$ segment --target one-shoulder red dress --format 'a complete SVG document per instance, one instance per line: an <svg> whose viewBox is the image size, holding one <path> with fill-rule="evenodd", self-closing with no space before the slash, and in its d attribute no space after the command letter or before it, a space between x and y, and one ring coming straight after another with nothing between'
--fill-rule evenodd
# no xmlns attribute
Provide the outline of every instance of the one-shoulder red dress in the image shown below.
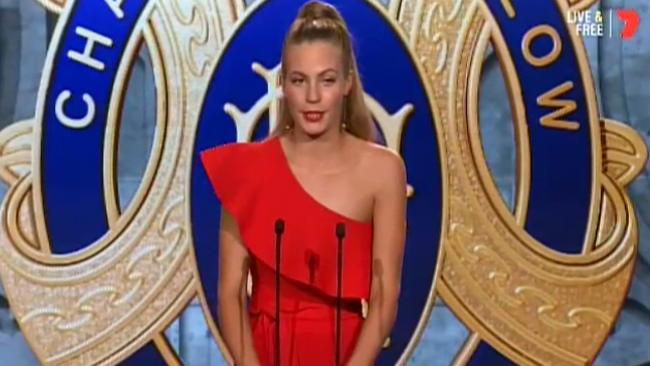
<svg viewBox="0 0 650 366"><path fill-rule="evenodd" d="M201 155L203 166L221 204L237 221L242 240L250 255L253 284L249 312L254 344L258 357L263 365L274 366L275 338L275 278L276 274L275 255L275 221L280 218L286 222L281 244L280 285L280 347L281 365L302 366L334 365L335 361L337 272L337 246L336 227L339 222L346 225L346 233L343 245L341 331L341 360L344 365L354 349L363 321L360 306L362 299L368 299L370 291L372 247L372 224L349 218L326 207L308 193L292 173L278 137L255 143L234 143L206 150Z"/></svg>

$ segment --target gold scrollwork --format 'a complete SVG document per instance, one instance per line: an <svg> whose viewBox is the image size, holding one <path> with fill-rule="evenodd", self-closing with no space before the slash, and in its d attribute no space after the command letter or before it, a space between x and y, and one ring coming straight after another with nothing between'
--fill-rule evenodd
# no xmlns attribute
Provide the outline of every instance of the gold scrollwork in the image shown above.
<svg viewBox="0 0 650 366"><path fill-rule="evenodd" d="M156 245L152 244L141 246L130 257L126 269L123 281L117 281L120 285L124 284L125 289L119 290L121 286L107 285L89 289L77 300L71 311L67 312L62 308L49 306L37 308L27 312L20 320L26 324L39 317L45 316L52 317L49 323L59 331L68 331L77 330L83 326L90 323L98 308L104 308L100 306L95 306L91 304L99 298L105 298L105 303L112 307L124 306L131 303L142 288L145 280L142 267L147 266L142 262L146 257L151 257L153 262L164 267L166 261L173 259L171 254L182 252L182 248L185 229L180 225L171 221L170 218L174 211L183 206L183 197L178 197L169 204L163 214L157 232L162 243L169 241L165 248L160 244Z"/></svg>
<svg viewBox="0 0 650 366"><path fill-rule="evenodd" d="M424 35L434 46L437 52L436 63L434 71L437 74L441 73L447 62L449 51L450 53L448 34L441 29L448 23L453 22L458 15L461 14L461 7L463 2L460 0L454 0L450 10L446 14L444 3L437 1L429 3L429 7L424 11L423 29Z"/></svg>
<svg viewBox="0 0 650 366"><path fill-rule="evenodd" d="M192 30L187 47L185 50L185 60L190 71L196 76L202 77L205 72L209 61L205 57L199 62L200 57L198 57L197 48L204 46L208 43L209 37L209 29L208 16L206 10L202 4L198 2L191 2L190 7L190 16L183 13L178 0L170 0L172 12L178 21L184 26ZM199 28L195 31L197 24Z"/></svg>

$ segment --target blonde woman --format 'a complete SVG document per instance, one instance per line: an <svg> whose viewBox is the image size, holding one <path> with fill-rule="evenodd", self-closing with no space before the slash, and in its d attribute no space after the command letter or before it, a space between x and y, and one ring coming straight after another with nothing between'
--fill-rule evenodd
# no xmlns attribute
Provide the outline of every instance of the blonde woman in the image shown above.
<svg viewBox="0 0 650 366"><path fill-rule="evenodd" d="M402 159L391 151L373 143L372 122L363 100L363 90L346 24L335 7L321 2L311 2L304 5L286 35L282 56L280 83L283 91L276 129L262 142L232 144L207 150L201 156L205 170L222 205L220 233L219 321L221 333L236 365L333 365L337 360L344 365L373 365L395 321L400 285L405 236L406 176ZM252 275L252 295L248 305L245 284L249 270ZM369 312L363 318L361 300L367 300Z"/></svg>

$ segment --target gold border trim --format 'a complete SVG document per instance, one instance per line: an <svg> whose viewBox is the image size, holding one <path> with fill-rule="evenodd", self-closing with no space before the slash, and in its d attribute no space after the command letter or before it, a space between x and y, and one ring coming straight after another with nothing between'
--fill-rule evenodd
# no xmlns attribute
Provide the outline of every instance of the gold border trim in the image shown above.
<svg viewBox="0 0 650 366"><path fill-rule="evenodd" d="M183 366L183 364L176 353L172 348L167 339L163 334L159 333L154 335L152 340L154 344L167 364L167 366Z"/></svg>
<svg viewBox="0 0 650 366"><path fill-rule="evenodd" d="M451 366L465 366L470 361L476 350L481 340L480 336L478 332L472 332L466 339L463 345L452 361Z"/></svg>
<svg viewBox="0 0 650 366"><path fill-rule="evenodd" d="M118 119L116 110L121 108L125 91L120 88L128 80L117 79L111 94L112 102L107 117L106 134L104 141L104 163L107 170L103 177L104 191L107 207L107 213L109 220L109 230L108 235L80 250L72 253L60 254L52 254L49 242L49 237L45 223L45 213L43 203L41 176L42 117L44 113L45 96L48 90L52 73L52 60L59 46L61 35L69 17L70 10L75 1L66 1L66 6L56 26L45 62L46 68L43 73L38 95L34 128L32 164L33 185L32 189L36 231L43 252L35 256L31 254L30 259L41 264L67 264L78 263L95 255L102 250L116 237L120 234L130 219L135 215L137 205L131 204L125 215L118 221L124 224L114 230L110 223L118 220L119 212L116 208L116 197L114 189L114 167L107 158L108 141L114 138L114 131L109 129ZM116 77L122 77L130 72L134 57L137 52L142 41L142 34L149 25L149 21L138 21L135 26L132 34L125 48L124 55L121 60ZM140 14L141 20L150 17L156 3L150 0ZM149 162L145 171L145 178L142 185L153 181L152 163ZM140 188L131 203L142 201L146 192ZM163 85L156 77L157 99L163 91ZM161 118L166 118L166 114L157 113L157 130ZM156 146L155 139L152 149L152 155L157 146L162 146L162 141ZM151 52L152 63L155 58L155 53ZM162 61L157 63L162 66ZM156 50L155 46L150 48Z"/></svg>
<svg viewBox="0 0 650 366"><path fill-rule="evenodd" d="M531 178L530 161L530 143L524 104L521 100L522 91L520 81L511 58L506 56L508 52L499 28L495 27L485 20L487 16L484 12L489 9L480 7L484 22L475 51L477 55L485 54L489 43L491 42L503 75L509 97L510 108L512 112L517 163L516 161L516 178L514 210L515 220L520 227L525 226L527 215L529 199ZM502 197L487 165L482 142L478 115L479 107L480 79L483 66L483 58L475 57L470 63L468 106L468 129L472 151L480 178L489 194L495 197Z"/></svg>

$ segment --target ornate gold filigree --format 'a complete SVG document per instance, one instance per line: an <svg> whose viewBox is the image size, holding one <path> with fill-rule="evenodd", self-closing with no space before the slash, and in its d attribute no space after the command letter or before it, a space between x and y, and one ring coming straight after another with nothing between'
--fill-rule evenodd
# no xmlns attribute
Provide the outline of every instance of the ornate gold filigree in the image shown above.
<svg viewBox="0 0 650 366"><path fill-rule="evenodd" d="M648 151L643 140L636 131L629 126L612 119L602 118L601 120L602 134L604 142L603 147L603 152L604 172L610 177L620 186L625 187L631 183L643 170L648 157Z"/></svg>
<svg viewBox="0 0 650 366"><path fill-rule="evenodd" d="M437 289L450 307L473 332L460 359L467 359L481 339L520 364L588 364L608 335L629 284L636 252L637 230L632 206L623 188L640 172L648 155L642 140L630 129L607 119L600 123L595 108L595 95L589 95L590 126L598 165L595 175L593 232L582 255L570 256L553 252L524 232L521 213L526 211L526 132L519 102L514 101L513 119L518 129L519 180L517 210L513 215L501 200L483 160L475 112L478 68L489 36L501 50L493 22L479 1L441 0L391 0L385 14L412 51L429 97L439 135L444 190L442 246L436 277ZM114 208L111 231L83 251L62 256L49 254L40 201L39 172L30 156L39 156L39 147L40 121L19 123L0 132L0 178L11 186L1 207L0 272L12 308L28 341L43 364L116 364L151 339L169 357L161 333L193 297L199 296L211 330L224 354L228 357L200 289L189 230L189 182L195 132L205 91L227 39L236 29L245 10L252 13L261 1L246 10L243 0L158 0L138 26L151 53L157 82L157 134L147 175L127 212L120 215ZM252 70L267 79L268 91L251 109L243 113L233 105L223 106L237 124L237 141L248 141L262 113L276 109L278 65L269 70L255 63ZM401 150L401 135L413 108L407 103L391 115L370 96L364 97L385 136L389 149ZM436 295L432 292L415 334L398 364L404 364L417 343ZM38 0L65 20L64 1ZM569 0L560 10L587 8L593 0ZM516 98L518 79L508 78L512 98ZM125 85L126 71L120 71L117 86ZM52 65L46 64L43 80L48 81ZM577 57L584 73L587 65L581 53ZM106 151L106 164L113 164L112 151ZM114 121L121 106L111 105ZM56 50L60 26L50 50ZM591 88L589 76L584 74L587 89ZM114 148L110 135L107 149ZM71 337L57 337L62 332Z"/></svg>
<svg viewBox="0 0 650 366"><path fill-rule="evenodd" d="M585 245L599 240L602 245L579 256L563 255L547 249L523 231L523 220L516 218L504 204L491 178L482 151L473 108L477 108L478 68L490 36L498 42L499 36L485 32L485 27L496 28L488 16L489 12L477 2L463 2L455 21L436 20L449 41L448 60L441 70L431 63L427 67L430 84L434 85L435 102L441 112L442 142L445 146L449 192L446 198L449 204L443 237L443 254L440 260L438 289L445 302L473 332L475 341L467 342L469 352L476 346L477 338L488 342L502 353L521 364L584 364L591 361L607 336L624 298L631 274L636 251L637 233L636 223L629 199L622 189L622 182L631 180L640 170L645 160L645 148L628 128L625 132L627 143L617 142L617 146L627 145L625 158L617 157L625 166L602 162L603 174L595 174L596 186L592 241L587 240ZM409 34L420 60L425 64L440 54L438 50L432 50L426 31L421 30L419 24L425 20L427 6L432 7L434 2L419 1L413 6L398 6L401 26ZM588 105L595 160L600 165L600 132L595 100L583 54L578 55L589 97ZM521 112L516 85L510 90L517 115L518 149L526 138L525 117ZM527 170L521 170L517 216L526 211ZM454 9L452 0L444 3L444 9ZM597 217L599 212L608 211L607 220ZM517 153L526 159L525 148ZM616 182L611 180L605 171L615 176ZM517 77L508 79L512 83L518 83ZM597 236L595 227L604 228ZM598 210L603 205L607 210Z"/></svg>
<svg viewBox="0 0 650 366"><path fill-rule="evenodd" d="M36 0L38 3L49 11L55 13L55 14L59 14L63 8L66 2L66 0Z"/></svg>
<svg viewBox="0 0 650 366"><path fill-rule="evenodd" d="M97 314L98 309L105 309L107 304L111 307L117 307L132 304L135 298L143 296L142 291L146 278L143 270L151 270L152 263L161 266L168 266L173 258L172 254L184 251L179 246L188 244L182 241L185 236L185 229L177 223L169 222L172 211L181 207L183 197L179 197L168 206L159 222L158 233L160 241L156 244L148 244L139 248L129 256L123 280L118 280L117 284L88 288L74 304L73 308L69 310L49 305L45 307L36 308L27 312L20 320L23 324L27 324L31 321L42 316L50 317L50 323L57 331L71 331L76 330L89 323ZM143 262L146 258L150 258L151 263ZM105 304L98 304L98 299L102 299Z"/></svg>
<svg viewBox="0 0 650 366"><path fill-rule="evenodd" d="M118 217L108 233L80 252L54 256L38 246L35 223L42 221L42 211L34 211L32 196L35 168L31 156L39 156L39 145L31 146L33 141L40 141L40 120L17 123L0 132L0 177L10 185L1 208L2 228L0 232L0 274L13 311L27 340L42 364L83 365L101 363L116 364L152 339L163 355L172 356L160 341L161 333L200 290L197 271L188 232L188 204L185 200L193 135L187 132L195 129L201 98L190 97L192 93L201 93L195 87L207 84L206 68L214 64L220 49L212 46L222 44L244 8L241 1L218 0L190 2L188 9L198 8L210 22L203 22L209 38L202 49L201 15L197 15L194 23L182 25L170 7L158 2L150 2L130 41L139 44L139 38L143 37L151 56L156 81L157 103L156 135L149 164L140 188L127 210ZM107 135L105 163L114 164L115 135ZM193 71L184 59L202 60L198 53L204 54L203 79L199 79L200 63ZM190 56L178 45L196 36ZM120 68L116 83L120 88L125 84L128 73ZM131 59L138 54L128 47L123 64L132 65ZM62 27L57 27L50 50L55 51ZM43 81L48 82L52 64L46 64ZM60 21L66 21L68 8L60 8ZM121 96L113 95L114 103L123 103ZM110 105L110 111L121 110L121 106ZM181 18L187 23L192 17Z"/></svg>
<svg viewBox="0 0 650 366"><path fill-rule="evenodd" d="M16 186L19 197L8 207L8 220L12 223L9 227L16 247L24 253L29 253L34 251L43 250L35 234L34 214L32 205L30 172L33 125L33 120L24 120L15 123L0 131L0 179L9 186Z"/></svg>
<svg viewBox="0 0 650 366"><path fill-rule="evenodd" d="M209 39L208 34L208 16L206 12L205 6L197 2L190 3L189 16L185 15L178 1L169 1L172 12L178 21L185 27L189 28L191 34L189 38L188 46L185 50L185 57L189 70L195 75L199 77L203 76L209 61L205 58L201 59L202 55L195 51L196 49L207 45ZM187 2L181 2L181 4L187 4ZM198 30L195 30L198 24Z"/></svg>
<svg viewBox="0 0 650 366"><path fill-rule="evenodd" d="M33 127L33 120L29 119L13 123L0 132L0 179L8 185L12 185L16 184L18 179L28 173L31 161L31 150Z"/></svg>
<svg viewBox="0 0 650 366"><path fill-rule="evenodd" d="M589 8L596 3L597 3L598 0L567 0L569 6L571 10L585 10Z"/></svg>

